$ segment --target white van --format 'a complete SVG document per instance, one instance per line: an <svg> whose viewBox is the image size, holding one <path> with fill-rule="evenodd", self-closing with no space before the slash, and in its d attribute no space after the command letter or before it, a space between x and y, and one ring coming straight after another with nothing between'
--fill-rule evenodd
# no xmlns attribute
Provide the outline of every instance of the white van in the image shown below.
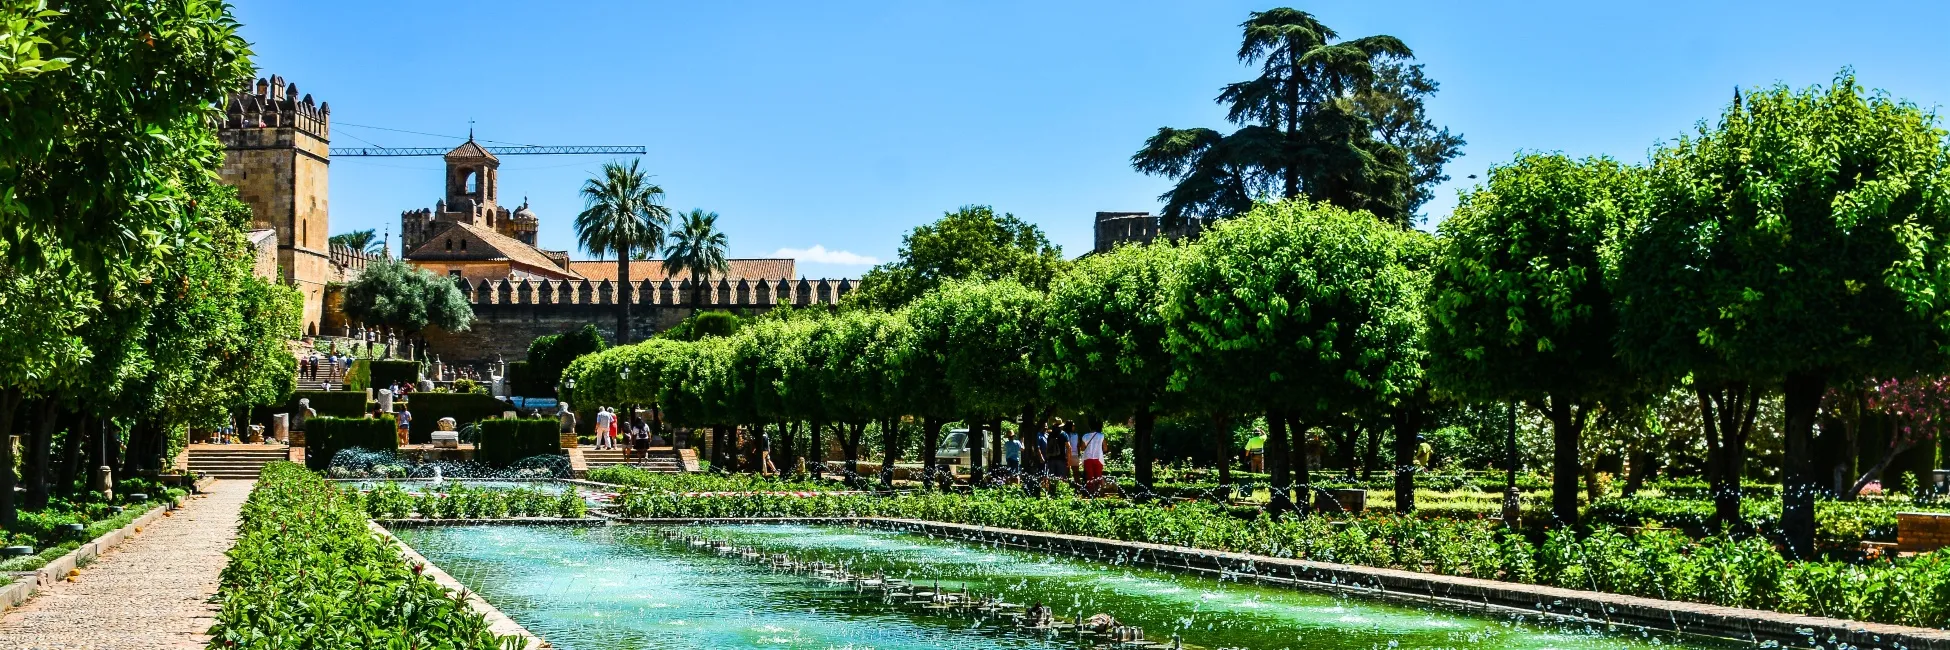
<svg viewBox="0 0 1950 650"><path fill-rule="evenodd" d="M954 465L967 465L969 461L969 451L968 444L969 430L965 428L958 428L950 431L943 437L936 451L936 462L941 464Z"/></svg>

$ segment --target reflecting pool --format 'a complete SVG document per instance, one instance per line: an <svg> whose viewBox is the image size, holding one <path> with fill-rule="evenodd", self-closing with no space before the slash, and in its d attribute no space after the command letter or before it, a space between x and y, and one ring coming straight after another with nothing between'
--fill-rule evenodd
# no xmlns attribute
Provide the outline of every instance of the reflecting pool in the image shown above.
<svg viewBox="0 0 1950 650"><path fill-rule="evenodd" d="M570 650L657 648L853 648L904 649L1077 648L1073 638L1019 630L1005 620L947 613L936 614L801 574L775 572L762 562L693 549L650 526L589 527L470 526L410 528L394 531L400 538L555 647ZM1047 603L1063 621L1102 612L1144 629L1147 639L1169 643L1175 633L1188 648L1312 649L1367 648L1532 648L1539 649L1728 648L1745 646L1636 631L1608 633L1598 626L1516 617L1469 614L1091 562L1055 553L1037 554L877 529L790 525L686 526L688 532L803 560L841 563L854 573L906 578L922 589L995 596L1020 604Z"/></svg>

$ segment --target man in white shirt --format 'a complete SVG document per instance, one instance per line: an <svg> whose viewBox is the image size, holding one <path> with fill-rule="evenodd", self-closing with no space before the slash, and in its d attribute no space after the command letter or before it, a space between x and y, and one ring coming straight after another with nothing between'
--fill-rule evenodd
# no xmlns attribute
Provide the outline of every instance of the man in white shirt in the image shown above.
<svg viewBox="0 0 1950 650"><path fill-rule="evenodd" d="M609 410L607 406L601 407L595 417L596 445L598 450L615 448L616 444L611 432L611 427L615 416Z"/></svg>
<svg viewBox="0 0 1950 650"><path fill-rule="evenodd" d="M1081 462L1084 473L1086 494L1095 497L1101 492L1104 470L1105 438L1101 430L1080 434L1078 441Z"/></svg>

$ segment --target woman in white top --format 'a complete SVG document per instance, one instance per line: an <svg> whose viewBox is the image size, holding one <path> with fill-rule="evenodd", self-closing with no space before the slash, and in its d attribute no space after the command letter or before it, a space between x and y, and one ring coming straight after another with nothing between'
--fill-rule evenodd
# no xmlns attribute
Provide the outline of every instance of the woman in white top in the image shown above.
<svg viewBox="0 0 1950 650"><path fill-rule="evenodd" d="M1093 497L1100 493L1104 475L1105 436L1099 430L1079 435L1078 443L1082 466L1084 473L1086 493Z"/></svg>

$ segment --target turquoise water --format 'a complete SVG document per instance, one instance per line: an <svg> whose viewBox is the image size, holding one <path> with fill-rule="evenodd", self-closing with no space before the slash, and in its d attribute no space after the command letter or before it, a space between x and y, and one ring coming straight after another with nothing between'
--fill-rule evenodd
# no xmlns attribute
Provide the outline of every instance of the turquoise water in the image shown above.
<svg viewBox="0 0 1950 650"><path fill-rule="evenodd" d="M907 649L1076 648L1074 641L1018 631L1003 622L950 614L934 615L802 575L775 572L755 562L695 550L660 536L658 528L642 526L595 528L482 526L412 528L395 531L399 537L536 634L565 650L664 648L846 648ZM1607 634L1585 624L1567 625L1526 617L1480 616L1090 562L1066 556L1005 550L890 531L822 526L752 525L687 527L687 531L802 559L841 562L856 572L903 576L925 586L1001 597L1016 603L1048 603L1062 620L1102 612L1144 629L1147 639L1168 641L1177 632L1187 647L1272 649L1385 648L1464 648L1589 649L1741 647L1631 632Z"/></svg>

